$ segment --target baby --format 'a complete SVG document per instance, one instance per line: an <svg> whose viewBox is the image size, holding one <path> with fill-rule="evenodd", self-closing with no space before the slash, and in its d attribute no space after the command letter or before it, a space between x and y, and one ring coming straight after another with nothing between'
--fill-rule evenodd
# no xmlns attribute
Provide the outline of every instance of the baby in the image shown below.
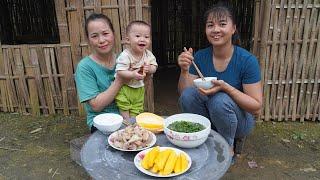
<svg viewBox="0 0 320 180"><path fill-rule="evenodd" d="M143 79L148 75L155 73L158 65L157 64L156 59L152 52L148 50L151 44L151 28L149 24L143 21L133 21L129 23L126 29L126 43L128 44L128 48L121 53L117 59L116 71L116 75L123 77L131 80L127 84L123 86L116 97L116 103L119 109L121 114L125 120L129 120L131 116L134 117L144 111L144 92L145 92Z"/></svg>

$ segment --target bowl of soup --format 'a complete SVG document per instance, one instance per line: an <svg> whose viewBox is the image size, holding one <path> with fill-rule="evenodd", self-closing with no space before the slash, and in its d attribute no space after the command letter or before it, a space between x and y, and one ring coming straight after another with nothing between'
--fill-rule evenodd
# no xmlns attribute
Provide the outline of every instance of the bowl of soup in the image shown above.
<svg viewBox="0 0 320 180"><path fill-rule="evenodd" d="M211 123L209 119L203 116L197 114L187 113L180 113L182 114L177 114L167 117L164 121L164 132L168 140L173 144L179 147L186 148L192 148L197 147L203 144L207 139L211 129Z"/></svg>

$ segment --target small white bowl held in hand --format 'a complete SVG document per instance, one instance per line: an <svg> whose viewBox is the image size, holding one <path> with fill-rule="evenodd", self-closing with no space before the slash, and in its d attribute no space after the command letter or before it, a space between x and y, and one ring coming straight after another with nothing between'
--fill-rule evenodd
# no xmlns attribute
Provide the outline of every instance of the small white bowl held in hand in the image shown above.
<svg viewBox="0 0 320 180"><path fill-rule="evenodd" d="M187 113L180 113L182 114L177 114L167 117L164 121L164 132L168 140L173 144L180 147L185 148L193 148L199 146L205 142L209 135L211 130L211 123L209 119L203 116L197 114ZM175 121L186 121L203 124L202 125L206 128L202 130L197 132L191 133L184 133L175 131L168 129L168 126Z"/></svg>
<svg viewBox="0 0 320 180"><path fill-rule="evenodd" d="M93 121L93 125L99 130L103 133L106 134L113 132L117 130L121 127L123 121L123 117L121 115L113 113L102 113L104 114L100 114L95 117L94 117Z"/></svg>
<svg viewBox="0 0 320 180"><path fill-rule="evenodd" d="M201 78L196 79L193 81L194 85L198 88L209 89L213 87L213 85L211 81L213 80L217 80L217 77L203 77L206 79L204 80Z"/></svg>

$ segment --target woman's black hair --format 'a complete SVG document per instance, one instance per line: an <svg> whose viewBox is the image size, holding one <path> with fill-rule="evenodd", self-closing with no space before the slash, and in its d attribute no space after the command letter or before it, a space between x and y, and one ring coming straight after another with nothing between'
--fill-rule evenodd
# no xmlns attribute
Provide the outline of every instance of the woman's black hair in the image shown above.
<svg viewBox="0 0 320 180"><path fill-rule="evenodd" d="M110 19L110 18L103 14L97 13L93 13L86 19L85 24L85 33L87 37L89 36L88 33L88 24L92 21L94 21L100 19L104 20L109 26L112 32L114 33L114 30L113 25Z"/></svg>
<svg viewBox="0 0 320 180"><path fill-rule="evenodd" d="M236 20L235 15L231 6L230 5L230 4L223 2L225 1L221 1L208 9L207 9L204 15L204 23L205 25L207 21L209 17L209 16L213 16L213 17L218 19L219 21L222 17L223 18L229 17L234 25L236 25ZM236 30L232 37L232 43L236 45L240 45L240 36L237 30Z"/></svg>

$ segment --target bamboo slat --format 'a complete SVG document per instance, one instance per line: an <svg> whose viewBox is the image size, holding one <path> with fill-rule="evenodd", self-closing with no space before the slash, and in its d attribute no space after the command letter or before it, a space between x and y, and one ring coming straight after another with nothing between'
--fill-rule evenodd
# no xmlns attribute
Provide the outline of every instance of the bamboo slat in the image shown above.
<svg viewBox="0 0 320 180"><path fill-rule="evenodd" d="M81 55L83 54L82 51L83 47L81 47L81 44L84 44L87 40L85 33L84 26L85 28L85 20L86 18L85 13L83 7L84 5L85 7L85 4L81 4L78 0L77 3L77 7L79 8L78 12L79 16L79 21L80 25L79 29L80 37L80 47L78 47L81 52L81 53L80 57L84 57ZM77 64L80 60L80 58L79 60L78 58L77 62L74 67L76 70ZM100 4L100 7L101 7L101 3L100 1L96 1L96 3ZM101 8L100 9L99 7L99 11L101 14Z"/></svg>
<svg viewBox="0 0 320 180"><path fill-rule="evenodd" d="M290 11L285 12L284 5L285 1L283 0L281 0L280 7L279 18L280 20L278 25L277 26L280 31L280 36L279 53L278 62L279 64L278 68L279 76L278 78L280 82L284 79L285 74L285 70L286 68L284 63L285 59L284 60L285 52L285 48L284 41L287 37L288 22L286 20L286 13L290 14ZM276 103L276 109L278 109L278 121L282 121L283 111L283 102L282 104L283 98L283 88L282 84L279 84L277 88L278 88L276 94L277 98Z"/></svg>
<svg viewBox="0 0 320 180"><path fill-rule="evenodd" d="M119 16L121 17L120 20L121 37L122 40L124 40L126 36L126 27L129 23L130 19L129 21L129 8L128 1L119 1Z"/></svg>
<svg viewBox="0 0 320 180"><path fill-rule="evenodd" d="M81 31L83 30L79 30L84 28L81 23L83 21L79 20L84 17L81 17L83 4L83 1L70 0L70 6L78 8L77 9L77 11L71 11L66 14L68 14L70 34L71 52L72 66L71 71L66 71L65 74L68 84L68 89L67 87L69 106L72 107L77 106L78 102L76 98L77 96L73 74L77 65L81 58L81 49L79 45L81 42Z"/></svg>
<svg viewBox="0 0 320 180"><path fill-rule="evenodd" d="M153 75L152 75L148 77L147 78L145 81L146 82L145 89L145 110L150 112L154 112L154 90L153 79ZM145 0L141 2L141 0L140 1L138 4L138 5L142 12L143 17L141 18L145 21L151 25L151 12L149 6L149 1ZM146 8L142 8L142 4L141 3L147 4L148 7Z"/></svg>
<svg viewBox="0 0 320 180"><path fill-rule="evenodd" d="M313 100L312 103L313 104L317 104L314 106L313 113L314 114L318 113L318 117L314 116L312 117L312 121L316 121L315 120L317 117L319 121L320 119L320 107L319 103L320 99L319 88L319 84L320 83L315 83L313 87L313 91L311 91L316 93L312 93L312 95L311 99ZM315 53L315 59L319 59L318 57L320 57L320 25L319 21L320 17L320 13L318 16L317 31L317 36L318 34L317 41L317 45ZM319 60L316 61L315 79L316 82L320 79L320 64ZM318 99L318 100L316 103L316 99ZM318 98L317 97L318 95Z"/></svg>
<svg viewBox="0 0 320 180"><path fill-rule="evenodd" d="M29 94L27 90L27 85L25 80L24 71L24 65L22 61L22 58L21 49L14 49L13 52L13 58L15 65L13 68L13 72L14 74L19 76L19 80L17 82L16 80L17 91L19 95L19 102L20 106L19 106L21 114L22 113L27 113L26 105L28 106L30 105L29 100Z"/></svg>
<svg viewBox="0 0 320 180"><path fill-rule="evenodd" d="M3 51L4 69L4 73L6 80L6 85L7 89L6 90L8 97L9 112L14 112L18 109L14 108L18 106L18 96L15 88L13 79L10 77L13 76L11 65L12 60L12 56L11 49L4 49Z"/></svg>
<svg viewBox="0 0 320 180"><path fill-rule="evenodd" d="M86 12L87 10L91 10L89 8L85 8L89 5L87 1L85 1L82 7L80 4L78 5L79 9L81 28L80 29L81 39L80 37L81 44L80 42L81 57L84 57L90 54L88 44L86 43L87 39L85 32L84 33L85 19L87 18L86 14L90 14L90 11ZM64 83L63 93L64 103L63 105L64 109L64 114L69 114L69 109L68 100L67 102L68 96L67 89L71 89L69 88L68 88L66 82L67 84L66 78L63 79ZM86 114L84 108L83 103L82 105L78 99L77 101L78 113L80 116L84 116ZM100 5L98 12L103 13L103 4L103 0L101 1L99 1ZM94 9L95 7L94 5L91 9ZM72 70L67 71L70 72L72 72ZM89 3L91 3L93 4L90 0ZM74 68L76 69L76 65ZM77 60L80 61L80 60L81 59ZM65 61L67 60L66 58Z"/></svg>
<svg viewBox="0 0 320 180"><path fill-rule="evenodd" d="M61 88L60 81L58 76L56 76L59 72L57 69L56 56L55 52L55 48L50 48L50 58L52 73L53 76L52 76L54 84L55 94L54 98L55 102L55 107L61 107L62 105L62 101Z"/></svg>
<svg viewBox="0 0 320 180"><path fill-rule="evenodd" d="M26 79L27 83L27 87L26 91L29 92L29 97L26 97L30 100L30 104L31 112L33 115L40 115L40 111L38 94L37 87L35 81L35 79ZM25 66L25 73L29 75L34 76L34 70L32 69L36 68L30 63L31 58L29 52L29 48L27 45L23 45L25 46L22 46L22 52L23 62Z"/></svg>
<svg viewBox="0 0 320 180"><path fill-rule="evenodd" d="M81 36L80 32L80 28L84 28L81 26L80 17L81 13L77 11L71 11L67 13L69 22L70 35L70 39L72 56L72 60L73 64L72 67L75 68L78 62L81 58L81 54L80 50L79 45L81 42L80 40ZM79 8L82 6L83 6L83 1L70 0L70 6Z"/></svg>
<svg viewBox="0 0 320 180"><path fill-rule="evenodd" d="M253 45L252 50L253 54L257 55L258 60L260 60L259 54L260 54L258 50L258 43L260 43L259 40L259 36L261 31L261 27L259 22L263 22L261 20L262 16L260 16L261 11L259 10L261 9L260 5L260 0L255 0L254 11L254 20L253 39Z"/></svg>
<svg viewBox="0 0 320 180"><path fill-rule="evenodd" d="M48 96L52 95L47 91L48 84L47 86L48 76L47 67L45 61L44 49L48 47L37 46L36 50L38 58L39 61L38 61L41 73L41 77L43 85L42 84L44 91L42 92L45 99L45 106L42 106L43 110L43 113L46 113L51 114L52 111L55 111L51 108L52 109L49 109L50 105L50 99L52 99ZM45 75L45 77L42 77L42 75Z"/></svg>
<svg viewBox="0 0 320 180"><path fill-rule="evenodd" d="M66 11L64 11L65 5L65 1L63 0L55 0L55 7L57 20L59 32L60 42L61 43L69 42L69 38L68 25Z"/></svg>
<svg viewBox="0 0 320 180"><path fill-rule="evenodd" d="M64 75L63 82L64 86L65 86L63 90L64 107L64 113L67 114L71 113L73 112L68 112L74 107L80 107L80 105L78 103L77 96L75 88L74 76L73 71L71 57L72 59L71 50L71 49L67 47L61 47L61 56L58 58L60 59L62 63L62 67L59 68L62 69L63 69ZM66 107L67 105L68 107L68 108Z"/></svg>
<svg viewBox="0 0 320 180"><path fill-rule="evenodd" d="M136 0L129 0L127 1L128 5L128 11L126 13L128 14L129 20L128 22L130 22L134 20L136 20L137 15L136 14L136 4L135 6Z"/></svg>
<svg viewBox="0 0 320 180"><path fill-rule="evenodd" d="M291 79L291 73L287 73L292 71L292 43L288 43L286 49L286 54L285 56L286 64L285 66L287 67L286 70L284 90L284 98L283 102L284 112L284 120L287 121L288 121L289 113L289 100L290 96L289 91L290 86L289 83ZM288 34L288 38L287 36L288 41L291 41L293 37L293 20L294 12L290 13L292 8L288 8L287 16L286 17L286 21L289 21ZM292 1L293 0L289 0L288 3L288 7L291 7Z"/></svg>
<svg viewBox="0 0 320 180"><path fill-rule="evenodd" d="M141 19L147 22L151 25L152 24L151 21L151 9L150 0L142 0L142 6L141 4L142 12L142 18L144 19Z"/></svg>
<svg viewBox="0 0 320 180"><path fill-rule="evenodd" d="M135 0L135 19L138 20L143 20L142 13L143 10L142 5L142 0Z"/></svg>
<svg viewBox="0 0 320 180"><path fill-rule="evenodd" d="M6 88L7 89L5 78L4 80L0 80L0 110L5 111L3 112L8 112L8 96L6 92ZM0 75L3 76L4 76L5 73L4 68L4 61L3 57L2 48L1 41L0 43Z"/></svg>
<svg viewBox="0 0 320 180"><path fill-rule="evenodd" d="M269 1L264 1L264 4L260 4L262 5L261 7L264 11L263 17L264 19L261 29L262 29L261 35L261 39L260 48L261 49L260 54L261 62L260 60L261 69L262 81L264 93L264 97L265 109L264 111L265 115L265 119L267 122L270 118L269 116L270 114L270 110L269 106L270 106L269 102L269 98L268 98L270 93L267 93L267 85L264 83L266 79L265 75L265 71L266 67L268 67L269 64L267 60L267 45L266 43L268 38L269 24L270 20L271 4Z"/></svg>
<svg viewBox="0 0 320 180"><path fill-rule="evenodd" d="M35 84L37 88L38 96L40 104L39 108L40 110L40 106L42 107L46 107L46 101L44 93L43 81L41 77L41 70L39 64L39 60L37 51L38 52L42 51L41 50L39 47L37 48L30 48L30 63L33 67L34 66L33 72L35 79ZM48 114L48 110L45 108L41 110L43 114Z"/></svg>
<svg viewBox="0 0 320 180"><path fill-rule="evenodd" d="M272 16L272 25L270 22L270 30L272 30L272 40L273 42L271 46L271 55L269 61L268 73L267 74L265 78L267 79L272 78L272 82L273 82L278 79L278 63L277 65L279 53L278 51L279 49L279 45L275 43L277 39L278 40L279 40L280 34L280 29L278 29L278 24L280 12L276 10L275 5L276 1L272 6L271 14ZM277 114L276 103L277 95L274 93L276 89L277 85L276 85L272 83L271 86L271 95L270 99L271 105L270 103L271 114L271 118L276 120L275 115Z"/></svg>
<svg viewBox="0 0 320 180"><path fill-rule="evenodd" d="M305 24L308 27L305 27L306 31L301 32L300 37L304 40L306 40L308 38L307 36L309 28L308 22L309 14L306 7L307 7L307 1L304 1L304 5L302 10L302 14L300 20L300 27L302 30ZM305 53L306 55L306 49L307 45L306 42L303 42L301 46L299 59L297 63L297 67L296 72L297 78L305 78L303 77L302 76L302 69L304 64L306 60ZM303 95L303 84L299 86L295 86L296 90L295 88L294 109L293 115L295 115L297 112L299 115L300 111L300 107L299 100ZM300 118L300 121L303 121L303 118Z"/></svg>
<svg viewBox="0 0 320 180"><path fill-rule="evenodd" d="M94 6L95 4L94 10L95 12L100 13L101 13L101 0L94 0ZM81 15L80 17L82 17Z"/></svg>
<svg viewBox="0 0 320 180"><path fill-rule="evenodd" d="M68 97L67 92L67 82L65 76L64 76L60 78L61 86L61 90L62 100L63 114L65 115L69 115ZM57 58L57 62L61 62L59 63L58 64L58 68L59 72L65 72L65 70L64 66L66 66L67 65L62 63L63 61L62 56L63 58L62 52L62 48L58 46L56 48ZM66 54L65 51L64 54Z"/></svg>
<svg viewBox="0 0 320 180"><path fill-rule="evenodd" d="M55 105L54 98L56 94L55 91L53 79L51 69L50 55L49 50L48 48L44 48L44 63L46 67L46 72L48 76L48 78L44 79L44 88L45 88L47 104L49 109L49 113L52 114L56 114L55 108L54 107Z"/></svg>

